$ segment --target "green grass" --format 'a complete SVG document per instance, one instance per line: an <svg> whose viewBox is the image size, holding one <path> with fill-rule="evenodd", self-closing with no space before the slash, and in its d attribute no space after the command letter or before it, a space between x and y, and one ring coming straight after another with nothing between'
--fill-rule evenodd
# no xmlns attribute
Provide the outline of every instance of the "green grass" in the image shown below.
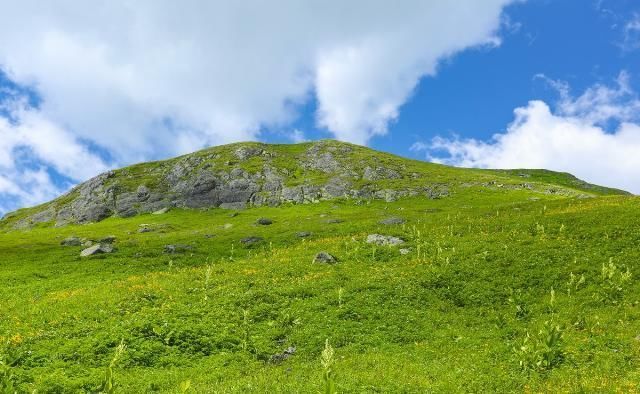
<svg viewBox="0 0 640 394"><path fill-rule="evenodd" d="M442 168L436 175L445 180L473 180L473 184L457 188L450 197L434 200L414 198L388 203L377 200L357 206L353 200L337 200L308 205L248 209L233 217L226 210L173 210L164 215L143 215L127 219L112 218L96 224L15 231L6 229L0 235L0 384L11 382L19 391L44 393L93 392L103 388L108 370L116 392L325 392L333 387L340 392L637 392L640 380L640 315L639 311L640 199L630 196L576 197L505 187L524 182L518 174ZM70 235L96 239L108 235L117 236L116 253L80 259L80 247L62 247L59 241ZM403 237L412 251L403 256L393 247L375 247L363 241L371 232ZM336 265L312 264L315 253L326 250L340 259ZM194 248L184 253L164 254L166 244L185 244ZM393 215L408 219L404 225L382 226L377 221ZM279 363L269 361L290 346L296 346L296 353ZM265 241L247 248L239 242L245 236L261 236ZM253 224L261 216L275 220L269 227ZM138 234L140 224L149 224L156 231ZM543 190L550 179L531 178ZM312 237L299 239L295 232L312 231ZM565 183L559 186L580 191L580 185ZM344 219L342 223L326 224L330 218ZM410 161L406 170L425 164ZM501 184L481 185L496 178ZM115 357L122 342L127 349Z"/></svg>

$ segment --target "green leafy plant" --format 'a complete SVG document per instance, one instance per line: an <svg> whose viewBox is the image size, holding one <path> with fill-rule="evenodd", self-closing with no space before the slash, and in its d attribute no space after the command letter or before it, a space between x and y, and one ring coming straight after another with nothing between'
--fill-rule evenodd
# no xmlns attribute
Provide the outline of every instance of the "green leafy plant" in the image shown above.
<svg viewBox="0 0 640 394"><path fill-rule="evenodd" d="M602 263L601 275L602 283L600 295L601 301L616 304L622 301L628 286L632 279L632 274L627 266L624 271L613 262L613 258L610 258L607 264Z"/></svg>
<svg viewBox="0 0 640 394"><path fill-rule="evenodd" d="M332 394L337 393L335 381L335 376L334 367L335 361L334 357L335 353L333 348L330 344L328 339L326 339L324 349L321 355L321 364L323 368L324 392L326 394Z"/></svg>
<svg viewBox="0 0 640 394"><path fill-rule="evenodd" d="M15 385L15 376L13 372L13 368L18 361L19 357L13 352L12 352L8 342L5 346L0 347L0 394L12 394L17 393L17 389Z"/></svg>
<svg viewBox="0 0 640 394"><path fill-rule="evenodd" d="M179 390L180 393L183 394L191 390L191 381L189 380L187 380L180 383Z"/></svg>
<svg viewBox="0 0 640 394"><path fill-rule="evenodd" d="M515 317L519 320L523 320L527 319L530 315L530 310L525 301L521 289L515 290L511 289L511 294L509 298L508 297L508 302L514 306L515 310Z"/></svg>
<svg viewBox="0 0 640 394"><path fill-rule="evenodd" d="M251 336L250 325L251 322L249 316L249 310L243 310L243 315L241 327L242 331L241 346L242 350L246 351L250 349Z"/></svg>
<svg viewBox="0 0 640 394"><path fill-rule="evenodd" d="M114 375L114 370L118 362L121 359L126 349L123 339L117 347L114 355L111 361L107 367L105 373L101 387L99 391L100 393L111 394L116 391L117 385Z"/></svg>
<svg viewBox="0 0 640 394"><path fill-rule="evenodd" d="M514 350L521 368L526 371L536 371L541 372L550 370L561 364L564 360L563 331L560 326L551 321L546 321L536 335L531 335L528 331L525 337L521 342Z"/></svg>

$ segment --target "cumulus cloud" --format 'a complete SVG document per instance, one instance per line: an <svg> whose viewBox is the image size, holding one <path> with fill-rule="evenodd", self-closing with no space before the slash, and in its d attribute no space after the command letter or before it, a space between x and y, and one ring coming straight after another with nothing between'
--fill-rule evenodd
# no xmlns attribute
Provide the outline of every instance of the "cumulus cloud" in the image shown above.
<svg viewBox="0 0 640 394"><path fill-rule="evenodd" d="M113 151L120 159L133 160L156 154L172 154L210 144L258 138L261 128L290 123L299 105L315 97L318 105L317 123L339 138L364 144L372 135L385 134L388 122L393 120L421 77L434 74L439 60L469 47L497 42L496 31L500 24L502 9L510 0L462 1L404 1L391 5L386 1L273 2L139 1L132 2L114 1L95 3L67 0L53 3L27 0L5 4L0 19L0 65L16 82L34 86L43 98L42 111L53 121Z"/></svg>
<svg viewBox="0 0 640 394"><path fill-rule="evenodd" d="M411 147L415 151L425 151L430 159L434 161L458 166L488 168L543 168L568 172L591 182L620 188L640 194L640 154L640 111L640 102L637 96L629 87L627 73L621 73L614 88L596 84L577 97L571 96L567 83L555 82L554 86L559 89L561 99L553 110L547 103L537 100L529 102L527 106L514 109L515 118L504 133L495 134L490 141L437 137L428 143L420 142ZM616 125L611 131L605 126L612 122Z"/></svg>
<svg viewBox="0 0 640 394"><path fill-rule="evenodd" d="M58 195L76 181L87 178L108 168L98 154L93 153L80 141L70 133L43 117L39 111L28 106L23 98L6 100L2 105L2 112L7 115L0 118L0 214L16 206L36 204Z"/></svg>

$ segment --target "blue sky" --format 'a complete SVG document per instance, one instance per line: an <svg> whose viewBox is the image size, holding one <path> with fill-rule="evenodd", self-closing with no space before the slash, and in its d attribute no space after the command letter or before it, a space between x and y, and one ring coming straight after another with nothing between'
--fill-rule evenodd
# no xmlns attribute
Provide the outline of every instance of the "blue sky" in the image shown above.
<svg viewBox="0 0 640 394"><path fill-rule="evenodd" d="M231 4L195 1L181 7L169 1L111 2L98 9L71 0L54 7L30 0L6 7L0 29L0 213L43 202L102 171L140 161L164 158L212 145L244 140L287 142L334 137L409 157L455 165L489 168L530 167L569 171L586 180L640 193L640 154L640 72L640 4L630 0L500 0L448 2L403 1L391 9L382 1L327 2L322 4L289 2Z"/></svg>

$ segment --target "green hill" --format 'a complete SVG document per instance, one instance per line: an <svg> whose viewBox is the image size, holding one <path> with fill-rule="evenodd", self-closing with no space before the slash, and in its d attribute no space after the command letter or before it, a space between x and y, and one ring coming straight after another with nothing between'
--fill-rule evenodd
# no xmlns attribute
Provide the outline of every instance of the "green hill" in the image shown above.
<svg viewBox="0 0 640 394"><path fill-rule="evenodd" d="M0 392L108 392L112 382L116 392L322 392L333 383L338 392L634 392L640 390L640 328L638 272L640 232L640 199L620 191L587 184L570 175L541 170L483 170L455 168L410 160L350 144L325 141L296 145L232 144L165 161L139 164L99 176L49 203L9 214L0 224ZM94 247L95 255L80 257L82 251ZM322 259L321 251L336 259Z"/></svg>

